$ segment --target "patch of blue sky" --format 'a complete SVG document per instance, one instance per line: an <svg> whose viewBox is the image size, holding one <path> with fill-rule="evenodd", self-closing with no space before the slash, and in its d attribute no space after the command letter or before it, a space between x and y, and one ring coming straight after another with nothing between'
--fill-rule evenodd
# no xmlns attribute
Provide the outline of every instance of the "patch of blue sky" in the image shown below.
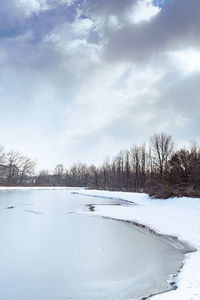
<svg viewBox="0 0 200 300"><path fill-rule="evenodd" d="M154 7L155 6L162 8L166 6L171 2L174 0L153 0Z"/></svg>
<svg viewBox="0 0 200 300"><path fill-rule="evenodd" d="M22 35L24 31L21 27L16 27L12 28L0 29L0 38L12 38Z"/></svg>
<svg viewBox="0 0 200 300"><path fill-rule="evenodd" d="M11 27L7 26L7 27L0 28L0 38L14 38L18 36L22 35L26 32L31 31L32 33L32 39L29 39L30 42L38 42L55 27L60 23L69 22L73 22L76 18L77 14L77 10L76 6L68 6L64 4L57 4L58 5L53 6L52 9L47 10L42 12L38 14L33 14L28 18L24 19L21 23L15 21L15 25Z"/></svg>

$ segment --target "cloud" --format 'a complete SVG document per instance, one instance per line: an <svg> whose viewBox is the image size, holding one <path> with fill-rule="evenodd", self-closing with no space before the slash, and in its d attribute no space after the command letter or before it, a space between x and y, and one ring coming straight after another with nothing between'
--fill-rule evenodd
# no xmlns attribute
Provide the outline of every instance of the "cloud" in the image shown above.
<svg viewBox="0 0 200 300"><path fill-rule="evenodd" d="M0 3L0 56L1 72L0 101L3 114L0 121L1 132L0 143L24 152L28 155L38 158L41 167L50 168L57 162L62 162L69 166L75 159L94 163L102 161L107 154L112 154L136 142L141 142L154 132L167 131L181 141L198 138L199 103L198 90L200 77L199 56L200 51L199 40L199 18L200 2L193 0L155 1L145 0L101 0L47 0L13 1L9 0Z"/></svg>
<svg viewBox="0 0 200 300"><path fill-rule="evenodd" d="M161 9L157 6L154 6L152 1L150 0L145 0L147 1L141 0L139 0L132 8L128 14L129 19L132 23L137 24L142 23L140 22L145 22L149 21L160 12Z"/></svg>
<svg viewBox="0 0 200 300"><path fill-rule="evenodd" d="M198 72L200 71L200 50L198 50L191 48L185 48L184 50L176 51L169 52L169 55L174 64L183 72L187 74L189 73Z"/></svg>
<svg viewBox="0 0 200 300"><path fill-rule="evenodd" d="M135 25L126 14L130 15L130 10L134 2L129 1L129 5L125 3L122 9L118 2L113 10L115 17L123 23L119 26L117 31L109 27L107 22L101 23L101 27L99 29L101 36L103 37L101 42L104 44L104 57L110 61L135 61L140 62L165 51L172 50L190 45L199 46L199 39L198 35L200 2L194 0L190 1L184 0L175 0L164 7L148 22L143 22ZM103 3L98 5L95 0L89 11L92 17L97 15L99 10L99 16L106 14L102 19L109 16L114 4L106 6L105 11L103 9ZM135 8L137 14L137 6L139 2L135 2ZM146 1L144 1L140 3L145 3Z"/></svg>

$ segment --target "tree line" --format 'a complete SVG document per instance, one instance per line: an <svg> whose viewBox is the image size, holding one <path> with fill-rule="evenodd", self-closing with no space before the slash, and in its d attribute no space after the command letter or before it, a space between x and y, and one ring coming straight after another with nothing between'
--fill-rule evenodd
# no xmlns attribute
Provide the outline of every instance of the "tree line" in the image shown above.
<svg viewBox="0 0 200 300"><path fill-rule="evenodd" d="M83 186L89 188L126 191L135 192L147 192L152 196L166 198L172 196L180 196L184 195L195 196L200 196L200 148L196 142L191 142L189 147L185 147L177 148L171 136L164 133L159 133L150 137L148 142L141 145L134 145L129 149L124 151L120 151L117 155L112 158L106 158L102 165L98 167L94 165L89 166L84 163L79 162L75 163L67 170L62 164L56 166L53 175L46 170L41 171L37 178L37 184L42 185L49 185Z"/></svg>
<svg viewBox="0 0 200 300"><path fill-rule="evenodd" d="M41 170L38 174L34 176L34 184L44 186L76 186L99 189L115 190L135 192L147 192L152 196L166 198L172 196L200 196L200 149L197 143L193 142L187 147L183 147L177 148L171 136L164 133L159 133L150 137L148 142L141 145L135 145L128 149L120 152L112 158L107 157L103 163L99 166L89 165L79 162L74 163L70 168L66 168L61 164L57 164L53 172L46 170ZM26 176L32 177L35 164L29 159L24 157L20 159L18 155L16 161L14 153L11 153L7 155L7 161L11 164L15 163L20 169L19 176L25 177Z"/></svg>

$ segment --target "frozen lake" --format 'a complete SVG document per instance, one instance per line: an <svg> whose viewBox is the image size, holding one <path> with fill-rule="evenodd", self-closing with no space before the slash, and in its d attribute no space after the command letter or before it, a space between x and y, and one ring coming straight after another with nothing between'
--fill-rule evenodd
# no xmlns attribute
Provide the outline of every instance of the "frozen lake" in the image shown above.
<svg viewBox="0 0 200 300"><path fill-rule="evenodd" d="M113 205L120 204L120 201L88 197L72 194L72 190L28 190L24 191L0 191L0 300L65 300L69 299L82 300L113 300L140 299L144 296L169 289L171 285L167 282L170 274L176 274L181 265L184 255L178 248L156 236L145 232L125 223L97 217L92 217L70 213L88 209L88 204L107 204Z"/></svg>

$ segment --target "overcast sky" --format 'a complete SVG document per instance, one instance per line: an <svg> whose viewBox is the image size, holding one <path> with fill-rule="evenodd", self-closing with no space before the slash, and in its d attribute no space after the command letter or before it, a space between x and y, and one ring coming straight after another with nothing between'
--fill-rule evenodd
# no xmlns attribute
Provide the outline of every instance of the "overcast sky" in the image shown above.
<svg viewBox="0 0 200 300"><path fill-rule="evenodd" d="M176 141L181 142L193 140L200 140L199 135L200 99L199 95L200 83L200 0L170 0L166 1L138 0L7 0L0 2L0 105L1 109L0 126L0 144L5 145L6 149L15 149L37 160L39 168L53 169L55 163L62 163L68 168L74 160L97 164L107 156L115 154L121 149L128 148L135 143L141 143L154 133L163 131L172 135Z"/></svg>

